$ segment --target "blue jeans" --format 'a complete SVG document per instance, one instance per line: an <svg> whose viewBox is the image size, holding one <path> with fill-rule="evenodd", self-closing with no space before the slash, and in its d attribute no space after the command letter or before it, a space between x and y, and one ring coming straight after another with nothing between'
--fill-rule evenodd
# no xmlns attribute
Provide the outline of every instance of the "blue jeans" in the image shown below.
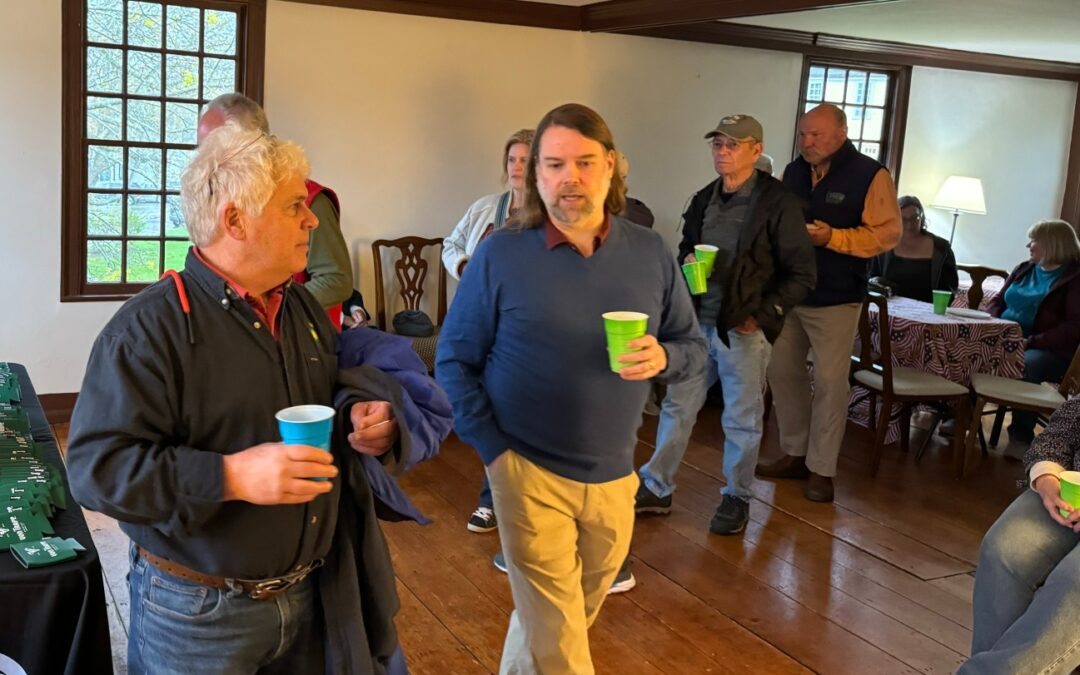
<svg viewBox="0 0 1080 675"><path fill-rule="evenodd" d="M270 599L259 600L186 581L163 572L136 555L132 546L129 580L131 602L128 653L129 671L133 674L190 675L194 673L324 673L324 639L315 572L302 582Z"/></svg>
<svg viewBox="0 0 1080 675"><path fill-rule="evenodd" d="M972 657L957 670L960 675L1029 673L1033 674L1068 673L1080 663L1080 571L1080 535L1050 519L1037 492L1026 490L1006 510L988 531L981 545L974 589Z"/></svg>
<svg viewBox="0 0 1080 675"><path fill-rule="evenodd" d="M650 460L638 470L646 489L661 497L669 496L676 488L674 476L685 453L699 411L705 403L708 390L719 379L723 389L724 406L721 421L725 435L723 465L726 484L721 490L722 494L749 500L763 429L765 372L771 349L761 330L751 335L742 335L733 330L728 333L730 348L721 343L716 326L702 324L701 328L708 344L709 358L704 371L683 382L669 385L660 412L655 451Z"/></svg>
<svg viewBox="0 0 1080 675"><path fill-rule="evenodd" d="M479 497L479 506L493 509L493 499L489 479L485 470L482 486Z"/></svg>
<svg viewBox="0 0 1080 675"><path fill-rule="evenodd" d="M1025 353L1025 381L1034 383L1049 382L1058 382L1064 377L1069 365L1069 360L1053 352L1035 349L1027 349ZM1030 443L1034 438L1034 431L1037 419L1037 414L1021 410L1014 410L1012 414L1012 421L1008 429L1009 439Z"/></svg>

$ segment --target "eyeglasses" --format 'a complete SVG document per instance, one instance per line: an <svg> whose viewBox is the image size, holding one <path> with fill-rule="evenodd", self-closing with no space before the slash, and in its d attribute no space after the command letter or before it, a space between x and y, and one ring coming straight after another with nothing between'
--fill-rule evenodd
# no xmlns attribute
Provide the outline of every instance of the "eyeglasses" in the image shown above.
<svg viewBox="0 0 1080 675"><path fill-rule="evenodd" d="M752 139L737 140L727 137L717 136L708 141L708 144L714 152L723 149L734 152L742 143L751 143L756 142Z"/></svg>

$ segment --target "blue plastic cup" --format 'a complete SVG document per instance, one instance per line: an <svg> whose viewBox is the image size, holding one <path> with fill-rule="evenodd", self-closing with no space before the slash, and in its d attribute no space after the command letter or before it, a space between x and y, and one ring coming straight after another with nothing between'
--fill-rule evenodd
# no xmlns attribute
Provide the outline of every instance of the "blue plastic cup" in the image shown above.
<svg viewBox="0 0 1080 675"><path fill-rule="evenodd" d="M335 410L331 407L320 405L299 405L280 410L275 415L282 441L287 444L308 445L330 452L331 435ZM311 478L311 480L326 481L323 477Z"/></svg>

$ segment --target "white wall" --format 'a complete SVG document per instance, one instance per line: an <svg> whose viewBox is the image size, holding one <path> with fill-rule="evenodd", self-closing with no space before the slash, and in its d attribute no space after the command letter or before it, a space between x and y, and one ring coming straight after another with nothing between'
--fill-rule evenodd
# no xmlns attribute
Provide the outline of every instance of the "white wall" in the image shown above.
<svg viewBox="0 0 1080 675"><path fill-rule="evenodd" d="M766 150L781 164L790 157L801 59L799 55L617 35L589 34L453 21L271 1L268 10L266 104L274 130L307 146L317 179L335 188L343 201L343 227L365 296L372 294L370 240L407 234L444 236L475 197L498 190L500 148L507 134L533 124L552 106L574 99L593 106L608 120L619 146L631 158L630 192L647 203L657 215L657 228L674 244L677 220L687 196L714 176L702 136L725 113L744 112L758 116L766 130ZM60 0L32 3L0 3L0 22L20 27L0 43L0 88L20 92L20 104L0 106L0 198L6 206L0 227L0 359L26 363L41 393L77 391L93 338L117 308L117 303L59 303L61 119ZM1022 257L1023 229L1034 220L1059 212L1075 85L1063 83L916 68L901 189L930 197L948 173L978 173L987 183L989 216L961 216L959 256L1005 266ZM977 220L993 225L976 233L966 227Z"/></svg>
<svg viewBox="0 0 1080 675"><path fill-rule="evenodd" d="M900 194L915 194L928 206L948 175L972 176L982 179L988 215L960 214L953 248L958 261L988 265L1010 270L1026 257L1026 229L1037 220L1060 217L1077 87L1075 83L929 68L913 69L907 129L899 187ZM947 238L952 224L952 212L927 208L934 232Z"/></svg>

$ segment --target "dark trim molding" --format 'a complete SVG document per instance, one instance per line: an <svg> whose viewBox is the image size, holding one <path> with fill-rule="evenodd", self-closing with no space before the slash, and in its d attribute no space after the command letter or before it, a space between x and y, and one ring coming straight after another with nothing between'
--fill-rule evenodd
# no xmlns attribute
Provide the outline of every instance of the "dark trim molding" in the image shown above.
<svg viewBox="0 0 1080 675"><path fill-rule="evenodd" d="M627 34L800 53L823 58L869 60L886 65L931 67L1080 82L1080 64L1013 57L892 42L722 22L705 23L627 31Z"/></svg>
<svg viewBox="0 0 1080 675"><path fill-rule="evenodd" d="M58 393L56 394L43 394L38 397L46 417L50 424L57 424L69 422L77 397L77 393Z"/></svg>
<svg viewBox="0 0 1080 675"><path fill-rule="evenodd" d="M1078 89L1075 106L1070 151L1068 160L1064 194L1060 218L1070 223L1076 228L1080 228L1080 86Z"/></svg>
<svg viewBox="0 0 1080 675"><path fill-rule="evenodd" d="M582 28L581 9L577 7L538 2L520 2L513 0L285 0L289 2L440 18L578 31Z"/></svg>
<svg viewBox="0 0 1080 675"><path fill-rule="evenodd" d="M621 32L656 27L700 23L747 16L765 15L844 6L878 4L897 0L677 0L609 0L582 7L581 18L581 29L591 31Z"/></svg>

